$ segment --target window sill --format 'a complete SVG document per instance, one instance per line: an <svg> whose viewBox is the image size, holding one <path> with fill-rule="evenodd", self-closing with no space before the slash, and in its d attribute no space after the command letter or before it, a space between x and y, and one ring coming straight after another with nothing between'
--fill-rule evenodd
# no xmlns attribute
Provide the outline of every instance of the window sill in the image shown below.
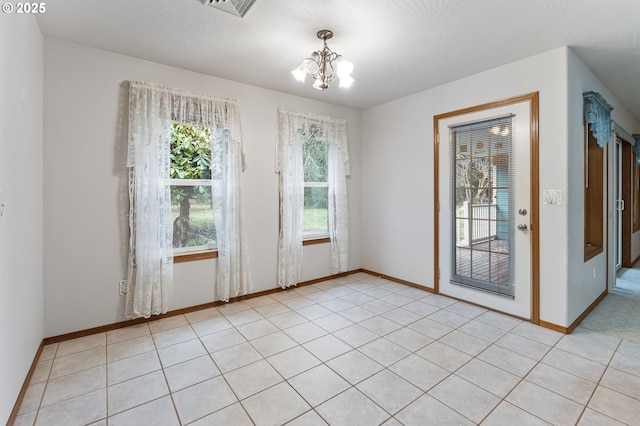
<svg viewBox="0 0 640 426"><path fill-rule="evenodd" d="M214 251L209 251L196 253L177 255L173 256L173 263L179 263L198 260L214 258L218 257L218 250Z"/></svg>
<svg viewBox="0 0 640 426"><path fill-rule="evenodd" d="M322 237L324 238L320 238L305 240L302 241L303 246L318 244L327 243L331 241L330 238L326 237Z"/></svg>
<svg viewBox="0 0 640 426"><path fill-rule="evenodd" d="M585 262L589 260L603 252L603 248L601 246L597 246L587 245L584 249L584 260Z"/></svg>

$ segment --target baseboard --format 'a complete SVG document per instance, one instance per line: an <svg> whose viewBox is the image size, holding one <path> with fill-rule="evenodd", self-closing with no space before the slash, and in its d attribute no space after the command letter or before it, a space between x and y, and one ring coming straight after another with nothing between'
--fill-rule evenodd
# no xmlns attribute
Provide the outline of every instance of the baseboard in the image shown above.
<svg viewBox="0 0 640 426"><path fill-rule="evenodd" d="M538 325L545 328L565 334L569 334L570 333L568 328L566 327L560 326L556 324L540 320Z"/></svg>
<svg viewBox="0 0 640 426"><path fill-rule="evenodd" d="M568 328L568 334L574 331L579 325L587 316L604 298L609 292L605 289L587 308Z"/></svg>
<svg viewBox="0 0 640 426"><path fill-rule="evenodd" d="M405 285L419 289L430 293L434 293L434 289L415 283L397 278L365 269L361 269L360 272L363 272L384 279Z"/></svg>
<svg viewBox="0 0 640 426"><path fill-rule="evenodd" d="M232 298L228 302L216 301L175 310L159 315L155 315L149 318L140 318L129 320L64 334L46 338L43 341L44 345L52 344L100 333L114 330L143 323L155 321L165 318L189 313L200 310L223 305L229 303L246 300L285 291L289 291L299 287L313 284L366 271L362 269L358 269L298 283L296 287L292 287L285 289L279 287L271 289Z"/></svg>
<svg viewBox="0 0 640 426"><path fill-rule="evenodd" d="M25 395L38 362L42 351L45 345L43 340L39 346L36 353L26 377L24 381L15 404L7 422L7 426L10 426L14 424L18 415L19 409L23 401Z"/></svg>
<svg viewBox="0 0 640 426"><path fill-rule="evenodd" d="M604 298L609 292L605 290L585 309L572 324L567 327L560 326L552 323L546 322L541 320L539 325L546 328L566 334L571 334L588 315Z"/></svg>

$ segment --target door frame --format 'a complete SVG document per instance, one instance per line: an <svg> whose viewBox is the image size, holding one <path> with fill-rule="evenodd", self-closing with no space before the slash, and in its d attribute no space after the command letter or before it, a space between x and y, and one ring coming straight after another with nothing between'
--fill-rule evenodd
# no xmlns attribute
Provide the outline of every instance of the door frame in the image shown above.
<svg viewBox="0 0 640 426"><path fill-rule="evenodd" d="M632 170L634 158L631 144L622 137L616 136L621 138L622 146L622 156L621 160L622 165L621 176L621 195L624 205L624 209L622 212L621 225L622 229L621 236L621 248L622 252L621 261L621 266L630 268L633 267L633 260L631 257L632 219L632 211L633 207L632 198Z"/></svg>
<svg viewBox="0 0 640 426"><path fill-rule="evenodd" d="M531 197L530 205L531 211L530 219L531 251L531 323L540 324L540 282L539 265L540 261L539 254L539 91L531 93L461 109L434 116L434 144L434 268L434 293L439 294L440 264L440 255L439 251L440 233L439 212L440 208L439 191L439 149L440 145L439 124L440 120L471 113L524 102L529 102L530 114L530 133Z"/></svg>
<svg viewBox="0 0 640 426"><path fill-rule="evenodd" d="M623 167L623 147L624 141L616 134L613 142L613 192L614 206L613 210L614 238L613 250L614 256L614 269L617 271L622 267L623 263L623 211L618 208L621 201L626 204L626 200L624 199L622 179Z"/></svg>

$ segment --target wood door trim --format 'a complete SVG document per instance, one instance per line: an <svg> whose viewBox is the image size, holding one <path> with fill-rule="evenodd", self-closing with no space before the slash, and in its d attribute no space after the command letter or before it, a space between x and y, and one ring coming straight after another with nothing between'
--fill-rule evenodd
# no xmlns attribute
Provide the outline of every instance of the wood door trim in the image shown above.
<svg viewBox="0 0 640 426"><path fill-rule="evenodd" d="M440 263L439 244L440 235L439 212L440 208L439 191L439 150L440 144L439 121L451 117L524 102L529 102L530 114L530 141L531 183L531 214L530 218L531 228L531 290L532 294L531 305L531 323L540 324L540 295L539 220L539 91L530 93L449 112L434 116L433 124L434 128L434 228L433 232L434 238L434 293L439 294Z"/></svg>

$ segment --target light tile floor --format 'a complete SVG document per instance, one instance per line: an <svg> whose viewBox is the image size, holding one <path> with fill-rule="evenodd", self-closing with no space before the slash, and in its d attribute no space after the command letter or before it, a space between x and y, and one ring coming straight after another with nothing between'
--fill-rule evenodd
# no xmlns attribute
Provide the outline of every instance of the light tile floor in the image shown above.
<svg viewBox="0 0 640 426"><path fill-rule="evenodd" d="M15 425L296 425L423 425L427 424L486 425L603 425L640 424L640 344L580 329L568 336L455 300L360 273L326 282L51 345L44 347Z"/></svg>

